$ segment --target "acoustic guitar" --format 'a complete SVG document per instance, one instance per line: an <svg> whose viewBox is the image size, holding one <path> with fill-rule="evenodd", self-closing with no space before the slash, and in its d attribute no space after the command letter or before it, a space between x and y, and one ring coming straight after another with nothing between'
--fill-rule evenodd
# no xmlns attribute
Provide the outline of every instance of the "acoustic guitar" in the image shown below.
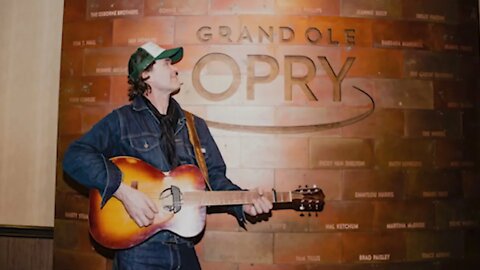
<svg viewBox="0 0 480 270"><path fill-rule="evenodd" d="M141 243L161 230L167 230L184 237L193 237L201 233L205 226L206 214L206 206L223 205L239 205L252 203L253 199L259 197L258 193L250 191L205 191L205 183L201 172L195 165L182 165L167 173L162 172L145 162L136 158L123 156L110 159L121 171L123 175L123 183L128 185L150 196L156 204L159 211L155 216L153 224L146 227L140 227L132 220L121 202L113 197L101 208L101 195L97 189L91 189L90 194L89 227L92 237L103 246L114 249L128 248ZM263 194L275 204L290 203L292 208L301 211L322 211L324 202L324 196L321 189L315 187L299 189L289 192L278 192L274 191Z"/></svg>

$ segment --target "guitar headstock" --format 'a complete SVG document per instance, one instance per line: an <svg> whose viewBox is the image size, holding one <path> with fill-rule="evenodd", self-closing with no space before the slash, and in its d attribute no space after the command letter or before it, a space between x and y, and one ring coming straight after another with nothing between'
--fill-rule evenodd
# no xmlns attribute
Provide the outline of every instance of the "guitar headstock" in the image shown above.
<svg viewBox="0 0 480 270"><path fill-rule="evenodd" d="M292 200L293 208L298 211L307 211L318 212L323 210L324 204L324 200L325 196L322 190L314 185L313 187L297 188L291 192L292 196Z"/></svg>

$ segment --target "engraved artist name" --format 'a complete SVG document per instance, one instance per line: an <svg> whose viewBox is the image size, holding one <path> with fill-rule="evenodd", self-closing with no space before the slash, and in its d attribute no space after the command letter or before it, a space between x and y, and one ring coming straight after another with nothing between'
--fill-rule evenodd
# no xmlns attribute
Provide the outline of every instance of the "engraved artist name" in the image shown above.
<svg viewBox="0 0 480 270"><path fill-rule="evenodd" d="M122 16L126 16L139 15L139 10L137 9L130 9L126 10L116 10L102 11L98 11L90 12L90 17L94 18L103 17L109 17Z"/></svg>
<svg viewBox="0 0 480 270"><path fill-rule="evenodd" d="M356 10L356 15L363 16L373 16L384 17L388 15L388 11L384 10L359 9Z"/></svg>
<svg viewBox="0 0 480 270"><path fill-rule="evenodd" d="M415 229L426 228L426 223L424 222L415 222L405 223L398 222L394 223L390 223L386 224L386 229Z"/></svg>
<svg viewBox="0 0 480 270"><path fill-rule="evenodd" d="M390 254L360 254L359 257L359 261L389 261L391 256Z"/></svg>
<svg viewBox="0 0 480 270"><path fill-rule="evenodd" d="M355 192L355 195L354 193L355 198L394 198L395 196L394 192L392 191L386 191L384 192Z"/></svg>
<svg viewBox="0 0 480 270"><path fill-rule="evenodd" d="M336 224L325 224L325 229L330 230L358 230L359 228L359 224L353 223L340 223Z"/></svg>

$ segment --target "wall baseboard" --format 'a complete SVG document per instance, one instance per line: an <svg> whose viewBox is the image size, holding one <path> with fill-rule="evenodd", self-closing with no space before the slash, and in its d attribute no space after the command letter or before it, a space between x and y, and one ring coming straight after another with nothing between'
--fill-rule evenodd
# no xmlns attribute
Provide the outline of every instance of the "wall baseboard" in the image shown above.
<svg viewBox="0 0 480 270"><path fill-rule="evenodd" d="M42 238L53 239L53 235L54 229L53 227L31 226L9 225L0 225L0 236L13 237L37 238Z"/></svg>

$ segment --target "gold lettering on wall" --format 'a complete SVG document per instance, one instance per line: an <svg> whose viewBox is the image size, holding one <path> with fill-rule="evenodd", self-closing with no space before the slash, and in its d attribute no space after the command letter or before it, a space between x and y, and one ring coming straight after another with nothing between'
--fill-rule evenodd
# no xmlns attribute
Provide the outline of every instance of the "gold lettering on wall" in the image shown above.
<svg viewBox="0 0 480 270"><path fill-rule="evenodd" d="M247 60L248 58L247 73L247 100L254 100L255 95L254 92L254 84L259 83L268 83L274 80L277 76L279 72L279 67L278 63L275 58L267 55L248 55ZM266 75L262 76L257 76L255 72L255 62L262 62L268 64L270 68L270 72Z"/></svg>
<svg viewBox="0 0 480 270"><path fill-rule="evenodd" d="M260 54L246 54L246 71L240 69L241 65L229 55L219 52L214 52L203 56L195 65L192 72L192 83L195 90L203 97L211 101L219 102L231 97L237 92L242 80L242 74L246 74L246 86L245 101L251 101L256 99L255 86L259 84L268 84L272 82L279 76L281 60L270 55ZM216 42L231 44L259 43L257 44L274 43L282 44L289 43L297 45L302 40L297 37L297 32L303 32L304 44L309 44L333 46L355 46L356 29L338 29L327 27L323 28L314 26L310 26L302 29L296 25L292 26L278 25L249 26L245 25L238 26L222 25L212 26L206 25L196 29L196 38L203 43ZM355 57L348 57L337 74L326 56L317 56L319 63L315 58L303 55L283 55L283 61L284 72L283 100L289 104L294 98L293 91L300 91L308 101L318 101L318 97L314 94L323 89L311 89L312 82L316 79L317 68L322 68L332 83L332 101L341 103L342 97L341 85L355 61ZM232 130L267 133L291 133L315 131L348 125L366 118L373 112L375 105L372 97L366 92L354 86L353 88L359 91L370 99L372 106L368 111L341 121L303 125L270 126L242 125L207 121L210 126ZM219 93L217 89L211 89L200 82L200 75L209 63L216 61L224 63L231 72L232 80L227 89ZM361 166L361 162L352 161L336 162L334 166ZM259 65L263 65L262 69L263 73L259 73ZM337 33L343 31L343 35Z"/></svg>
<svg viewBox="0 0 480 270"><path fill-rule="evenodd" d="M341 83L347 74L353 64L355 58L351 57L348 57L346 61L342 67L338 75L336 74L335 73L327 58L323 56L320 56L319 59L327 74L332 81L333 83L333 101L341 102Z"/></svg>
<svg viewBox="0 0 480 270"><path fill-rule="evenodd" d="M241 73L240 68L233 58L228 55L221 53L212 53L204 56L196 63L193 69L192 79L195 90L202 96L212 101L220 101L230 97L237 91L241 81ZM294 85L298 86L309 100L314 101L319 101L308 84L315 78L316 68L313 60L305 56L286 55L284 65L285 71L284 78L285 82L284 93L284 101L291 101L293 98L293 91ZM247 100L254 100L255 96L254 89L254 85L258 83L268 83L273 81L279 74L279 65L277 60L271 56L265 55L247 55ZM209 62L217 61L222 62L228 66L232 73L233 80L228 89L221 93L213 93L204 87L200 81L200 73ZM325 56L319 56L320 63L327 74L333 85L333 101L341 102L341 84L354 62L355 57L348 57L337 75ZM270 68L270 72L265 75L257 75L255 71L255 62L262 62L267 64ZM307 69L306 74L299 76L295 76L293 72L293 64L302 65Z"/></svg>
<svg viewBox="0 0 480 270"><path fill-rule="evenodd" d="M193 85L197 92L202 96L210 100L215 101L220 101L226 99L234 94L238 88L240 84L240 69L234 59L229 56L225 54L219 53L212 53L204 56L197 62L193 69L192 73L192 77ZM210 61L219 61L225 63L229 67L232 72L232 76L233 80L228 89L221 93L213 93L207 90L201 83L200 78L200 74L202 70Z"/></svg>
<svg viewBox="0 0 480 270"><path fill-rule="evenodd" d="M317 97L313 93L309 86L308 87L308 82L312 81L315 76L315 66L313 62L310 58L303 56L285 56L285 94L284 96L286 101L292 101L293 92L293 85L298 85L308 99L314 101L318 101ZM302 76L294 77L293 72L293 63L298 63L303 65L307 67L307 73Z"/></svg>
<svg viewBox="0 0 480 270"><path fill-rule="evenodd" d="M288 43L293 41L297 35L297 32L303 32L305 43L318 45L322 43L326 45L335 46L344 45L351 46L355 45L356 31L355 29L347 29L339 30L332 28L321 29L317 27L313 26L303 29L296 29L289 26L260 26L254 27L242 26L235 32L236 27L225 25L221 25L217 27L207 26L202 26L196 30L197 39L202 42L210 42L215 40L216 37L220 42L237 43L258 43L262 44L265 40L271 43ZM343 38L339 40L334 39L334 36L340 36L335 33L343 30Z"/></svg>

